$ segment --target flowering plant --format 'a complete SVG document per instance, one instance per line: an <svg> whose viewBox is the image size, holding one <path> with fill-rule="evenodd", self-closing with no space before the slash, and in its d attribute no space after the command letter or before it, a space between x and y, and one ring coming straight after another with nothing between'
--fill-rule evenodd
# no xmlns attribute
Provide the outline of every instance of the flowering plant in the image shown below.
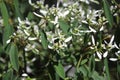
<svg viewBox="0 0 120 80"><path fill-rule="evenodd" d="M15 29L10 27L4 27L3 31L8 30L8 33L6 32L3 33L3 45L5 47L0 48L4 51L2 52L8 53L10 61L9 66L10 64L9 70L3 74L3 79L8 78L12 75L15 76L14 72L18 73L17 78L19 79L26 78L26 80L33 80L32 76L36 79L40 79L44 78L50 80L61 80L59 79L68 80L80 80L78 79L87 80L91 79L96 80L103 80L101 79L108 80L112 80L114 76L110 76L110 70L111 66L108 64L115 62L117 66L118 67L114 66L119 71L115 74L120 75L120 68L119 70L120 65L119 63L120 57L119 52L120 54L120 48L119 41L117 41L117 39L118 35L117 30L112 30L113 27L118 28L117 25L118 27L119 22L117 21L113 21L113 17L117 18L119 21L119 14L120 10L117 9L119 8L117 4L114 0L110 1L111 5L108 4L110 3L106 0L99 1L93 0L84 0L72 1L69 3L63 2L63 4L61 8L58 3L57 7L53 6L49 8L48 6L43 4L43 1L38 1L34 3L30 0L29 1L29 3L33 9L32 13L29 15L24 19L20 16L16 17L14 21L14 23L16 23ZM102 7L98 10L94 9L92 5L90 4L94 4L98 6L102 3L103 7ZM3 22L1 18L0 19L0 26L8 26L2 23L5 23L5 19L3 16ZM115 78L119 79L119 76L115 76ZM4 5L4 2L2 2L1 5ZM11 77L12 80L15 77ZM40 75L41 71L43 73ZM11 29L10 31L7 29ZM113 32L110 31L115 31Z"/></svg>

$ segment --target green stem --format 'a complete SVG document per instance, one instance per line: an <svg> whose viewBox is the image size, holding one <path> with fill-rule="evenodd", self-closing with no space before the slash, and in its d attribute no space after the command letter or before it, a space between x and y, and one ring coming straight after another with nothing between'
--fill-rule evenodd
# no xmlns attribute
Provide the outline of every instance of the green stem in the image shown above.
<svg viewBox="0 0 120 80"><path fill-rule="evenodd" d="M79 60L77 64L77 70L79 68L82 58L82 56L81 54Z"/></svg>

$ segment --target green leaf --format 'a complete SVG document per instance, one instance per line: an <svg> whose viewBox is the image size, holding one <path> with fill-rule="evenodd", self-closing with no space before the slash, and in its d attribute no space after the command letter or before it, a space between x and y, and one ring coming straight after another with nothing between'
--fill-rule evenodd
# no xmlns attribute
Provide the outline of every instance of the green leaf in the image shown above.
<svg viewBox="0 0 120 80"><path fill-rule="evenodd" d="M92 55L89 60L89 67L92 73L94 71L95 67L95 59L94 55Z"/></svg>
<svg viewBox="0 0 120 80"><path fill-rule="evenodd" d="M80 72L84 75L82 76L87 77L88 71L85 66L81 66L79 70L80 70Z"/></svg>
<svg viewBox="0 0 120 80"><path fill-rule="evenodd" d="M113 18L112 13L111 13L109 4L107 0L103 0L103 7L105 15L111 27L113 26Z"/></svg>
<svg viewBox="0 0 120 80"><path fill-rule="evenodd" d="M110 80L110 76L109 71L108 61L106 57L104 60L105 69L107 80Z"/></svg>
<svg viewBox="0 0 120 80"><path fill-rule="evenodd" d="M120 63L117 64L117 70L119 76L120 74Z"/></svg>
<svg viewBox="0 0 120 80"><path fill-rule="evenodd" d="M14 5L16 14L16 17L22 17L20 13L19 5L19 1L17 0L13 0L14 2L13 1Z"/></svg>
<svg viewBox="0 0 120 80"><path fill-rule="evenodd" d="M3 79L1 80L13 80L13 70L11 69L9 70L5 73L3 75Z"/></svg>
<svg viewBox="0 0 120 80"><path fill-rule="evenodd" d="M46 35L43 30L42 32L41 30L41 42L44 49L47 49L48 45L48 43Z"/></svg>
<svg viewBox="0 0 120 80"><path fill-rule="evenodd" d="M54 67L56 71L57 74L63 79L65 79L65 74L64 69L61 63L57 63L59 64L54 66Z"/></svg>
<svg viewBox="0 0 120 80"><path fill-rule="evenodd" d="M7 42L8 39L9 41L11 34L12 36L13 31L13 27L11 26L7 26L4 28L3 39L3 44L5 48L7 44L6 42Z"/></svg>
<svg viewBox="0 0 120 80"><path fill-rule="evenodd" d="M99 75L95 70L92 75L93 80L104 80L104 78Z"/></svg>
<svg viewBox="0 0 120 80"><path fill-rule="evenodd" d="M63 31L64 33L68 33L69 27L69 26L65 20L60 19L59 22L60 27Z"/></svg>
<svg viewBox="0 0 120 80"><path fill-rule="evenodd" d="M6 46L6 41L10 38L8 37L12 34L13 30L13 27L10 26L9 21L9 16L8 11L5 4L3 0L0 2L0 7L3 20L3 23L5 27L4 29L3 38L3 45Z"/></svg>
<svg viewBox="0 0 120 80"><path fill-rule="evenodd" d="M7 9L5 4L3 0L1 0L0 3L0 7L3 20L4 24L4 26L9 26L9 17Z"/></svg>
<svg viewBox="0 0 120 80"><path fill-rule="evenodd" d="M19 68L18 59L18 49L16 45L17 44L11 43L10 52L9 50L10 61L13 67L17 72Z"/></svg>
<svg viewBox="0 0 120 80"><path fill-rule="evenodd" d="M85 59L81 61L81 65L85 64L88 60L89 59Z"/></svg>
<svg viewBox="0 0 120 80"><path fill-rule="evenodd" d="M34 18L34 16L32 12L29 12L27 16L28 20L33 20Z"/></svg>

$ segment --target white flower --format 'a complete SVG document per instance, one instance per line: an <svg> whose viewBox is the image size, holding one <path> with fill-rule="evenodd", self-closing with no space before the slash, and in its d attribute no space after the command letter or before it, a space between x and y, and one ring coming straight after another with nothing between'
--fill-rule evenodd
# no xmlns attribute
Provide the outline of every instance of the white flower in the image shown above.
<svg viewBox="0 0 120 80"><path fill-rule="evenodd" d="M111 38L109 43L105 41L104 41L107 45L109 48L108 50L110 50L116 47L115 46L113 43L114 39L114 34Z"/></svg>

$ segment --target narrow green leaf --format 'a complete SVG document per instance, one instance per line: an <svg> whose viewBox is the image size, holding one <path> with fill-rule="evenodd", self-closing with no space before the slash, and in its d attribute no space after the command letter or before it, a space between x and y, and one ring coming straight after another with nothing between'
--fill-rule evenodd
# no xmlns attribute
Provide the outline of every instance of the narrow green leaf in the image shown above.
<svg viewBox="0 0 120 80"><path fill-rule="evenodd" d="M10 38L8 37L12 34L13 30L13 27L10 26L9 21L9 16L8 11L5 4L3 0L1 0L0 4L0 8L3 20L4 26L5 26L3 36L3 45L6 46L6 41Z"/></svg>
<svg viewBox="0 0 120 80"><path fill-rule="evenodd" d="M63 79L65 79L65 74L64 69L61 63L57 63L59 64L54 66L57 74Z"/></svg>
<svg viewBox="0 0 120 80"><path fill-rule="evenodd" d="M120 63L118 61L117 66L117 74L118 80L120 79L120 75L119 77L120 73Z"/></svg>
<svg viewBox="0 0 120 80"><path fill-rule="evenodd" d="M11 43L10 52L9 50L10 61L13 67L17 72L19 68L18 59L18 50L17 46L13 43Z"/></svg>
<svg viewBox="0 0 120 80"><path fill-rule="evenodd" d="M41 30L41 42L44 49L47 49L48 45L48 43L46 35L43 30L42 32Z"/></svg>
<svg viewBox="0 0 120 80"><path fill-rule="evenodd" d="M85 59L81 61L81 65L85 64L88 60L89 59Z"/></svg>
<svg viewBox="0 0 120 80"><path fill-rule="evenodd" d="M7 9L5 4L3 0L1 0L0 3L0 7L3 20L4 24L4 26L9 26L9 17Z"/></svg>
<svg viewBox="0 0 120 80"><path fill-rule="evenodd" d="M88 72L85 67L86 66L81 66L79 70L80 70L80 71L83 75L85 78L87 76Z"/></svg>
<svg viewBox="0 0 120 80"><path fill-rule="evenodd" d="M100 76L98 72L94 71L91 77L94 79L92 80L103 80L105 79L101 76Z"/></svg>
<svg viewBox="0 0 120 80"><path fill-rule="evenodd" d="M2 80L13 80L13 70L11 69L9 70L5 73L4 72Z"/></svg>
<svg viewBox="0 0 120 80"><path fill-rule="evenodd" d="M89 67L92 73L94 71L95 67L95 59L94 55L92 55L89 60Z"/></svg>
<svg viewBox="0 0 120 80"><path fill-rule="evenodd" d="M59 22L60 27L63 31L64 33L68 33L69 27L69 26L65 20L60 19Z"/></svg>
<svg viewBox="0 0 120 80"><path fill-rule="evenodd" d="M111 27L112 27L113 23L113 18L112 13L111 13L109 4L107 0L103 0L103 7L105 15Z"/></svg>
<svg viewBox="0 0 120 80"><path fill-rule="evenodd" d="M3 39L3 44L5 48L7 44L6 41L7 43L7 39L8 41L13 32L13 27L11 26L7 26L4 28Z"/></svg>
<svg viewBox="0 0 120 80"><path fill-rule="evenodd" d="M110 76L109 71L108 61L106 57L104 60L105 69L107 80L110 80Z"/></svg>
<svg viewBox="0 0 120 80"><path fill-rule="evenodd" d="M16 17L22 17L20 13L19 5L19 1L17 0L13 0L14 2L13 1L14 5L16 14Z"/></svg>

